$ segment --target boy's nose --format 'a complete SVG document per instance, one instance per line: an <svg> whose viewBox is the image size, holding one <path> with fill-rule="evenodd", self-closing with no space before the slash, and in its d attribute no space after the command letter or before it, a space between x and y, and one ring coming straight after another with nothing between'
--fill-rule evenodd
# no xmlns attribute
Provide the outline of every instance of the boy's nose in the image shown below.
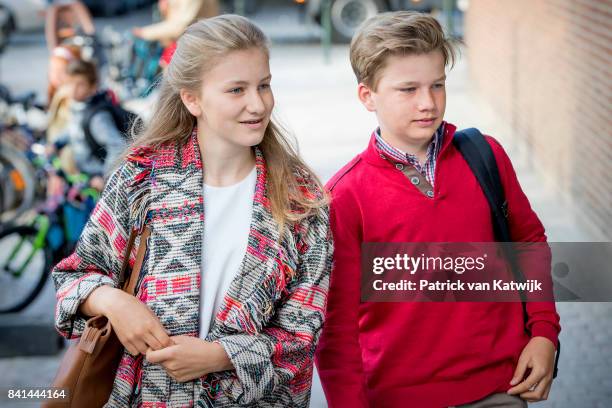
<svg viewBox="0 0 612 408"><path fill-rule="evenodd" d="M429 90L427 91L423 91L419 93L418 100L418 109L421 110L431 110L435 108L435 104L434 99L430 91Z"/></svg>

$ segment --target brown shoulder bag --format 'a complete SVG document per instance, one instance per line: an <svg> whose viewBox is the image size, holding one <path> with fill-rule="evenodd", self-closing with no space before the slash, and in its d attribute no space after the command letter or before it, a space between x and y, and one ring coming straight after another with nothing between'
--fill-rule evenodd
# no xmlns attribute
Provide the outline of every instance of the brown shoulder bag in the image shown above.
<svg viewBox="0 0 612 408"><path fill-rule="evenodd" d="M68 394L66 399L48 400L40 406L44 408L102 407L109 400L119 362L123 351L123 347L113 330L110 322L103 314L91 318L87 321L85 329L80 339L72 343L65 354L53 382L52 387L66 389ZM140 243L132 272L129 274L129 259L137 234L136 228L132 230L128 242L120 274L119 285L125 292L135 296L135 287L145 255L150 229L146 226L141 235Z"/></svg>

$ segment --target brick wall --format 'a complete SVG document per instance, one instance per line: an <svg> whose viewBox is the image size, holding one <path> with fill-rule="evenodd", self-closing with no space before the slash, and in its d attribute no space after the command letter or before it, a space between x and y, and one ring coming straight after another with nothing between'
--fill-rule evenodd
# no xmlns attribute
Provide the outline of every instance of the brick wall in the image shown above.
<svg viewBox="0 0 612 408"><path fill-rule="evenodd" d="M581 217L608 239L612 237L612 82L612 0L471 0L465 18L465 39L472 78L479 91L488 101L512 126L517 137L521 137L528 147L531 159L543 169L548 180L555 184L578 209Z"/></svg>

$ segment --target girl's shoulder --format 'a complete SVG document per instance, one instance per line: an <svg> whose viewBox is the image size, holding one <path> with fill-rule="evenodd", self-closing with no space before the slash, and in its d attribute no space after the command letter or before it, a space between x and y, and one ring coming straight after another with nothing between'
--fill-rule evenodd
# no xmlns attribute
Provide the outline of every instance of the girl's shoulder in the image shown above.
<svg viewBox="0 0 612 408"><path fill-rule="evenodd" d="M329 195L316 175L309 168L295 164L293 167L293 175L297 183L298 193L302 196L297 200L293 200L291 204L291 211L296 218L293 227L294 233L302 231L318 231L314 234L322 234L329 222ZM319 227L324 227L321 232Z"/></svg>
<svg viewBox="0 0 612 408"><path fill-rule="evenodd" d="M133 182L132 184L139 184L151 175L153 168L155 159L158 155L157 149L151 146L146 146L143 145L130 148L123 165L126 172L130 175Z"/></svg>
<svg viewBox="0 0 612 408"><path fill-rule="evenodd" d="M153 146L145 145L137 145L131 147L128 152L125 159L126 163L132 163L136 165L141 165L146 166L151 165L152 159L159 154L158 153L159 148Z"/></svg>
<svg viewBox="0 0 612 408"><path fill-rule="evenodd" d="M292 169L294 177L300 189L300 191L307 200L314 201L324 200L327 196L327 192L317 176L309 169L296 163Z"/></svg>

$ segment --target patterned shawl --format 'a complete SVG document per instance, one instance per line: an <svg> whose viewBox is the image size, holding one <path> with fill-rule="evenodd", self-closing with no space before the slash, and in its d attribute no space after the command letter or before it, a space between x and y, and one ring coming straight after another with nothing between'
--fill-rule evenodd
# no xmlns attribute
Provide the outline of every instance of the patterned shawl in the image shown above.
<svg viewBox="0 0 612 408"><path fill-rule="evenodd" d="M198 380L180 383L168 376L162 366L124 352L107 407L187 407L198 406L307 407L309 403L314 352L323 321L331 267L332 247L327 208L299 222L288 225L282 240L271 212L266 190L266 166L262 152L256 148L257 180L247 250L238 273L232 282L206 340L218 340L228 354L236 370L211 374ZM152 231L140 278L138 298L151 308L171 335L199 336L199 318L201 254L204 217L203 168L195 131L184 144L167 144L158 149L136 148L111 176L73 254L54 267L52 274L57 290L56 327L67 338L79 338L84 328L85 319L78 311L78 306L97 286L116 284L130 228L141 228L147 222ZM317 195L306 172L295 170L304 188ZM133 264L136 252L135 248L129 261Z"/></svg>

